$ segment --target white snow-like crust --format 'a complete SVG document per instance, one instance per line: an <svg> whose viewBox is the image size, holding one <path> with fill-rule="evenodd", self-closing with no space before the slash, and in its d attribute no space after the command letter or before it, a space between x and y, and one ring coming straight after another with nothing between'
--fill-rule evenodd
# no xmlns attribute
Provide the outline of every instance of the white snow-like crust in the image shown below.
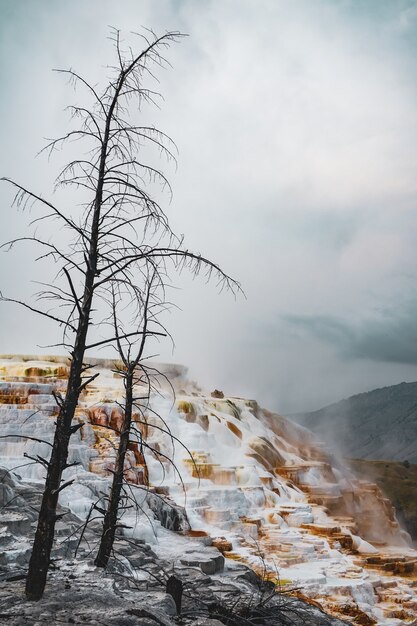
<svg viewBox="0 0 417 626"><path fill-rule="evenodd" d="M184 368L168 367L176 389L175 400L168 388L152 396L146 443L164 456L144 450L150 487L166 494L177 504L185 507L192 529L216 538L222 537L232 544L231 558L241 560L258 570L265 569L283 584L302 588L302 593L328 605L352 601L380 624L393 625L407 623L392 616L391 606L401 607L403 597L406 607L417 607L416 587L410 585L407 578L363 567L365 558L388 555L416 559L417 553L410 547L407 535L400 529L391 505L374 485L354 479L341 464L330 457L309 431L282 417L260 409L256 402L238 398L212 397L187 380ZM57 367L65 368L65 363L34 360L20 361L17 357L0 359L0 435L0 465L13 471L28 483L43 481L43 466L29 461L25 455L48 457L51 446L24 437L52 441L57 407L53 392L65 393L65 378L57 377ZM80 463L65 471L65 479L74 478L75 482L61 493L60 503L81 518L85 518L94 500L109 488L114 450L108 443L118 441L115 433L94 422L94 409L107 415L124 400L121 377L115 377L109 366L98 363L97 370L100 374L81 399L76 418L85 424L72 438L69 461ZM164 529L146 504L146 487L136 483L130 490L141 507L141 512L125 513L123 523L130 527L125 533L151 543L155 551L174 558L182 553L187 538ZM138 464L132 451L128 461L133 466Z"/></svg>

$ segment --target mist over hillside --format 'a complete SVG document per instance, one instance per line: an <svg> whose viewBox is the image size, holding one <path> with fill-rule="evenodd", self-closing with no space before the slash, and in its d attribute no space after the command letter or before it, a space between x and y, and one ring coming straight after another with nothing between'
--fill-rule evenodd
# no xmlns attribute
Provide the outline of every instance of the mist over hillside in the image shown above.
<svg viewBox="0 0 417 626"><path fill-rule="evenodd" d="M293 419L312 430L325 441L336 448L343 456L373 460L385 459L384 460L417 462L417 381L390 386L355 395L316 411L292 416Z"/></svg>
<svg viewBox="0 0 417 626"><path fill-rule="evenodd" d="M356 459L351 459L348 464L354 472L361 478L375 482L380 488L385 496L389 498L396 508L397 515L400 521L408 531L410 535L417 544L417 465L404 462L373 461Z"/></svg>

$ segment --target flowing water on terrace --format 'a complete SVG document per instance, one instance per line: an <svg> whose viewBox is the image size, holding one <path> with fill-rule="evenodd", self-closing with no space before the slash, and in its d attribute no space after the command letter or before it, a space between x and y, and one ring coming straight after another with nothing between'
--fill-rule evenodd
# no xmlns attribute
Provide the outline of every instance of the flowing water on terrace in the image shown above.
<svg viewBox="0 0 417 626"><path fill-rule="evenodd" d="M180 556L184 539L172 533L169 540L157 518L150 527L149 521L158 511L144 500L148 491L185 507L192 530L186 532L195 540L214 544L230 559L242 561L277 582L281 587L319 604L326 610L355 624L412 624L417 614L417 552L412 549L407 534L399 527L393 507L374 484L354 479L338 460L331 457L309 431L280 416L261 409L254 401L237 398L224 398L220 392L206 394L186 379L185 370L178 366L165 366L176 390L175 401L169 392L152 396L152 409L144 419L135 415L137 432L129 447L125 471L131 495L142 506L142 513L126 511L123 518L125 533L154 543L154 547ZM65 394L67 363L58 357L8 357L0 360L0 466L15 470L27 483L42 481L44 469L28 457L48 457L51 447L32 439L52 440L57 406L54 393ZM85 424L72 438L69 461L79 463L65 471L65 479L74 478L75 482L62 492L61 503L83 519L99 494L108 490L122 416L123 387L121 377L111 371L111 362L97 361L99 376L81 397L75 419ZM169 514L165 505L165 526L170 525ZM147 448L141 447L141 436L147 443Z"/></svg>

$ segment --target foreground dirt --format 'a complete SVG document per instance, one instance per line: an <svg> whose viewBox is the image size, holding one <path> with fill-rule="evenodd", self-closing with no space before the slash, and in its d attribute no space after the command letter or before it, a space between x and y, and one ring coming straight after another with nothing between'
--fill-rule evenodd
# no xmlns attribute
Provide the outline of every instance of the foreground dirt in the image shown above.
<svg viewBox="0 0 417 626"><path fill-rule="evenodd" d="M59 561L49 580L44 597L39 602L27 602L24 596L24 580L3 580L0 584L0 624L10 626L82 625L97 626L238 626L255 624L259 626L290 626L295 624L306 626L343 626L344 622L328 616L317 608L292 597L283 597L257 585L253 572L240 566L228 576L206 576L196 568L175 568L184 585L182 606L179 614L172 596L165 592L166 564L162 565L146 551L141 556L148 561L146 570L152 574L147 580L136 579L122 571L105 572L94 567L91 561ZM138 546L134 556L140 557L144 546Z"/></svg>

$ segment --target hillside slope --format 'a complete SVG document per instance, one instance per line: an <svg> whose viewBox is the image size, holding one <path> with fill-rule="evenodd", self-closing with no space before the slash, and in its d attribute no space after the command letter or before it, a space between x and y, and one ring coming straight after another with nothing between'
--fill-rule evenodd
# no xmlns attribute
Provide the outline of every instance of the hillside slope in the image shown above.
<svg viewBox="0 0 417 626"><path fill-rule="evenodd" d="M383 460L402 461L407 460L411 463L417 463L417 382L386 387L353 396L316 411L295 416L294 419L317 434L345 456L373 460Z"/></svg>

